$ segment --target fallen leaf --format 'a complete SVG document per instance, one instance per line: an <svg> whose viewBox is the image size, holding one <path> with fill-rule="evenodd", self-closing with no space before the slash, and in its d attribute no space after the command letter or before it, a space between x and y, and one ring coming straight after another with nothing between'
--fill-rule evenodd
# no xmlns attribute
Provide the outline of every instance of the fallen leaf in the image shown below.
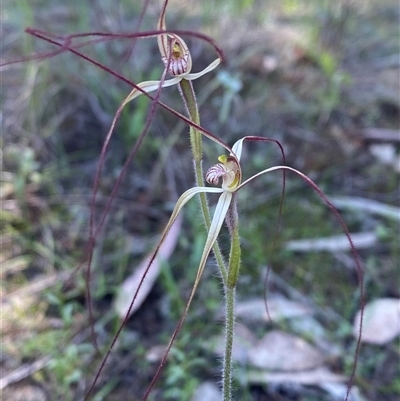
<svg viewBox="0 0 400 401"><path fill-rule="evenodd" d="M332 252L345 251L351 251L351 246L347 236L343 234L335 236L323 238L313 239L294 240L286 242L286 249L292 251L300 252L319 251L328 251ZM354 246L358 249L363 249L372 247L379 241L376 232L364 232L362 233L351 233L350 235Z"/></svg>
<svg viewBox="0 0 400 401"><path fill-rule="evenodd" d="M389 165L393 164L396 158L396 149L394 145L385 143L386 144L374 144L369 147L369 150L372 155L376 157L377 160L383 164L388 165Z"/></svg>
<svg viewBox="0 0 400 401"><path fill-rule="evenodd" d="M5 374L4 368L2 374L4 375L0 379L0 394L4 395L2 393L7 391L3 390L8 386L21 381L26 378L32 375L41 369L49 363L50 357L46 356L37 361L19 366L18 368L11 372L7 374ZM31 386L27 386L28 389L34 389ZM6 399L17 399L10 396L10 397ZM22 398L27 401L27 395L26 398ZM11 390L13 387L15 390L15 387L11 386Z"/></svg>
<svg viewBox="0 0 400 401"><path fill-rule="evenodd" d="M2 391L2 396L5 397L1 399L7 400L5 399L16 401L45 401L49 398L46 397L46 392L38 386L35 386L27 384L18 384L10 387Z"/></svg>
<svg viewBox="0 0 400 401"><path fill-rule="evenodd" d="M173 224L165 239L159 249L158 255L154 260L148 271L140 289L137 295L137 297L130 311L130 315L137 311L144 301L150 292L161 270L163 262L167 261L175 249L180 231L182 219L180 215ZM147 255L137 268L134 273L123 282L119 290L114 306L117 313L121 318L125 317L133 297L152 258L153 252Z"/></svg>
<svg viewBox="0 0 400 401"><path fill-rule="evenodd" d="M385 204L385 203L370 199L361 197L339 196L333 196L327 195L327 196L336 208L343 208L352 210L356 210L359 212L364 212L374 214L396 220L400 221L400 208L396 206Z"/></svg>
<svg viewBox="0 0 400 401"><path fill-rule="evenodd" d="M311 345L301 338L278 330L275 330L268 333L251 348L248 352L249 363L259 368L283 371L296 371L312 369L323 364L325 357L321 351Z"/></svg>
<svg viewBox="0 0 400 401"><path fill-rule="evenodd" d="M259 321L269 322L271 320L275 322L287 318L291 318L306 315L311 313L311 310L305 306L293 301L291 301L283 297L274 297L267 300L268 312L267 311L265 301L262 299L255 299L239 302L236 305L236 317L250 322Z"/></svg>
<svg viewBox="0 0 400 401"><path fill-rule="evenodd" d="M389 142L400 143L400 131L394 129L376 128L365 128L355 131L353 135L360 139L364 139L369 141L384 142Z"/></svg>
<svg viewBox="0 0 400 401"><path fill-rule="evenodd" d="M341 401L345 400L348 388L347 384L334 382L325 382L318 385L329 394L333 401ZM352 386L349 393L348 401L366 401L366 399L361 395L359 390L357 386Z"/></svg>
<svg viewBox="0 0 400 401"><path fill-rule="evenodd" d="M400 299L390 298L381 298L368 303L365 307L361 341L367 343L381 345L390 341L397 337L400 333ZM359 335L360 317L360 313L359 311L354 321L353 333L356 339Z"/></svg>
<svg viewBox="0 0 400 401"><path fill-rule="evenodd" d="M215 384L209 382L205 382L201 384L200 384L196 390L192 398L191 397L191 401L219 401L222 399L222 395L219 389Z"/></svg>
<svg viewBox="0 0 400 401"><path fill-rule="evenodd" d="M331 341L328 333L324 326L315 319L310 315L292 319L289 322L290 330L304 338L306 338L313 343L324 353L326 357L333 360L341 356L342 350L339 346Z"/></svg>
<svg viewBox="0 0 400 401"><path fill-rule="evenodd" d="M254 371L250 370L247 375L248 382L252 384L277 383L283 383L292 382L307 385L316 385L328 382L343 382L347 380L346 376L335 374L324 367L320 367L315 369L295 372L276 372Z"/></svg>
<svg viewBox="0 0 400 401"><path fill-rule="evenodd" d="M161 361L167 350L167 346L165 345L155 345L148 350L145 357L148 362L153 363Z"/></svg>

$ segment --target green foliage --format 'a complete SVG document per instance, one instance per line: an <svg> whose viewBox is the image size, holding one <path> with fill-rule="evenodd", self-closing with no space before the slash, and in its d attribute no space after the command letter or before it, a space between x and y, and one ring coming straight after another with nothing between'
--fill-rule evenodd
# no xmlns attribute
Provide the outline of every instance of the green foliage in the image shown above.
<svg viewBox="0 0 400 401"><path fill-rule="evenodd" d="M176 400L178 399L184 401L190 399L194 391L200 382L199 377L195 374L200 368L204 368L207 363L206 359L198 357L198 347L201 343L194 338L193 339L193 334L185 331L186 332L180 334L179 338L171 349L169 361L164 374L165 376L165 388L163 391L163 396L165 400Z"/></svg>
<svg viewBox="0 0 400 401"><path fill-rule="evenodd" d="M68 340L70 333L66 330L48 330L44 332L36 334L36 335L27 339L21 343L21 354L25 357L30 357L39 355L43 354L46 355L50 351L56 353L59 348L59 345L64 343Z"/></svg>
<svg viewBox="0 0 400 401"><path fill-rule="evenodd" d="M91 344L84 343L82 344L69 344L64 348L62 353L55 356L50 360L46 368L48 372L58 385L56 391L59 397L64 397L68 400L74 400L74 396L75 392L72 386L80 382L85 376L85 372L86 370L83 362L89 357L93 356L94 349Z"/></svg>

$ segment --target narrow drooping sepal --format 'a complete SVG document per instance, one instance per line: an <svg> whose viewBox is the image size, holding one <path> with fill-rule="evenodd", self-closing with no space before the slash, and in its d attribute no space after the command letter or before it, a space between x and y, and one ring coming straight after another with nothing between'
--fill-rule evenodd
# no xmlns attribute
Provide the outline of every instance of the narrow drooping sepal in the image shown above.
<svg viewBox="0 0 400 401"><path fill-rule="evenodd" d="M160 81L145 81L138 84L137 86L144 90L144 92L149 93L155 91L160 88L160 86L164 87L163 88L175 85L175 84L179 83L180 79L178 78L173 78L169 80L165 80L161 85ZM139 90L140 89L134 88L127 97L124 101L124 105L125 105L143 93Z"/></svg>
<svg viewBox="0 0 400 401"><path fill-rule="evenodd" d="M193 187L183 193L178 200L172 213L169 221L163 233L167 232L181 210L188 201L195 195L199 193L220 193L224 191L220 188L200 187ZM163 236L161 240L163 240Z"/></svg>
<svg viewBox="0 0 400 401"><path fill-rule="evenodd" d="M227 213L229 207L232 199L232 193L224 191L221 188L222 193L218 201L211 224L209 229L208 234L199 266L198 272L196 277L196 281L200 278L204 269L205 264L213 245L216 241ZM218 189L216 188L210 188L206 187L209 189Z"/></svg>

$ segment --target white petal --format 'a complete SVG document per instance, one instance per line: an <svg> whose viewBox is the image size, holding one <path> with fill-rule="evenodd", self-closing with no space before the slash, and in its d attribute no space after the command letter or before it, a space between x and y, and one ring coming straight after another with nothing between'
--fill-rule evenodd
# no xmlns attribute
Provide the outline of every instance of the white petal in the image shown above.
<svg viewBox="0 0 400 401"><path fill-rule="evenodd" d="M171 218L172 218L176 212L177 215L179 212L186 203L195 195L199 193L220 193L224 191L220 188L206 187L193 187L183 193L178 200L176 204L173 212L171 216Z"/></svg>
<svg viewBox="0 0 400 401"><path fill-rule="evenodd" d="M241 157L242 149L245 138L243 138L239 140L233 145L232 150L235 156L237 157L238 161L240 161Z"/></svg>
<svg viewBox="0 0 400 401"><path fill-rule="evenodd" d="M178 323L177 330L181 327L183 321L187 314L202 275L207 258L218 235L226 214L232 198L232 194L227 192L223 192L219 200L217 205L206 242L194 284L180 322ZM197 192L222 192L220 188L196 187L185 192L180 198L178 202L185 202L185 198L188 196L192 197ZM175 337L172 337L166 349L169 350ZM163 360L165 360L165 356Z"/></svg>
<svg viewBox="0 0 400 401"><path fill-rule="evenodd" d="M156 90L160 87L160 81L147 81L140 83L137 85L147 93L149 93ZM127 97L124 102L124 106L126 104L137 97L142 94L142 92L135 88L134 88ZM172 86L180 82L182 78L177 77L169 80L165 80L162 85L162 88Z"/></svg>
<svg viewBox="0 0 400 401"><path fill-rule="evenodd" d="M241 185L236 189L238 190L249 183L249 182L262 175L273 171L282 170L289 170L294 172L300 176L304 178L307 178L307 176L299 171L295 169L288 166L273 166L258 173L249 178L245 181L241 183Z"/></svg>
<svg viewBox="0 0 400 401"><path fill-rule="evenodd" d="M220 193L224 191L220 188L204 187L193 187L182 194L176 203L176 204L169 220L166 226L159 242L155 251L155 255L159 250L161 245L165 239L172 225L178 216L179 213L189 200L193 198L193 196L199 193Z"/></svg>
<svg viewBox="0 0 400 401"><path fill-rule="evenodd" d="M221 60L221 59L218 58L207 67L203 70L197 73L190 73L183 77L187 80L194 80L206 74L214 69L220 64Z"/></svg>
<svg viewBox="0 0 400 401"><path fill-rule="evenodd" d="M232 199L232 193L224 191L220 197L217 204L210 227L199 266L198 272L196 278L196 282L201 276L206 262L210 252L219 234L230 204ZM219 187L214 189L220 189Z"/></svg>
<svg viewBox="0 0 400 401"><path fill-rule="evenodd" d="M159 49L162 56L167 57L168 57L168 51L167 53L168 43L168 35L166 34L162 34L157 36L157 40ZM166 10L166 5L165 2L158 22L157 27L158 30L166 30L165 16Z"/></svg>

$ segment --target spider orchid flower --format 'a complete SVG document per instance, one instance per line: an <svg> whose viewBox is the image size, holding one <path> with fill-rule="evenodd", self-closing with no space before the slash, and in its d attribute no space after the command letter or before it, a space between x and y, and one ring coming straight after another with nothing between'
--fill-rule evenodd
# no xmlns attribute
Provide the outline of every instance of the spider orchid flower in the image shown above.
<svg viewBox="0 0 400 401"><path fill-rule="evenodd" d="M219 193L221 194L217 203L208 233L199 265L194 285L184 313L186 315L204 269L206 262L211 250L217 239L224 221L227 215L235 193L256 178L264 174L275 171L291 171L295 173L313 188L336 216L350 243L357 264L359 267L358 257L350 236L347 226L335 208L326 196L312 180L303 173L291 167L283 165L273 166L259 172L242 182L242 172L240 161L242 152L243 142L248 141L264 142L271 141L270 139L256 136L246 136L235 143L229 156L223 155L218 157L218 163L209 168L206 174L206 181L211 184L218 185L220 177L222 180L221 188L207 187L194 187L184 192L178 200L156 250L154 256L163 242L171 227L180 212L187 202L197 194L202 193ZM237 272L234 277L230 277L230 272L226 272L225 283L228 287L232 288L236 286ZM361 271L360 267L357 268Z"/></svg>
<svg viewBox="0 0 400 401"><path fill-rule="evenodd" d="M242 152L243 142L247 140L266 141L266 138L258 137L252 137L246 136L235 143L229 156L225 155L219 156L218 163L209 168L206 174L206 181L211 184L218 185L220 177L222 180L221 188L209 187L194 187L184 192L178 200L173 211L169 221L161 237L158 247L163 242L176 218L182 209L196 194L203 193L217 193L221 194L217 203L208 233L199 265L195 282L187 306L186 313L203 272L208 257L214 244L216 241L228 212L230 206L235 193L255 178L262 174L281 169L286 169L298 171L285 166L275 166L259 172L242 183L242 172L240 164L240 160ZM234 287L236 280L230 284ZM227 277L227 285L229 285L229 277Z"/></svg>
<svg viewBox="0 0 400 401"><path fill-rule="evenodd" d="M161 86L163 88L172 86L177 84L183 80L191 81L197 79L215 69L220 63L222 59L218 58L200 72L192 73L192 58L188 47L184 40L177 34L158 34L157 41L162 61L169 73L173 78L162 81L144 81L137 85L147 93L157 90ZM157 29L161 31L166 31L165 17L166 3L163 10L158 23ZM136 87L126 98L125 103L130 101L142 94Z"/></svg>

